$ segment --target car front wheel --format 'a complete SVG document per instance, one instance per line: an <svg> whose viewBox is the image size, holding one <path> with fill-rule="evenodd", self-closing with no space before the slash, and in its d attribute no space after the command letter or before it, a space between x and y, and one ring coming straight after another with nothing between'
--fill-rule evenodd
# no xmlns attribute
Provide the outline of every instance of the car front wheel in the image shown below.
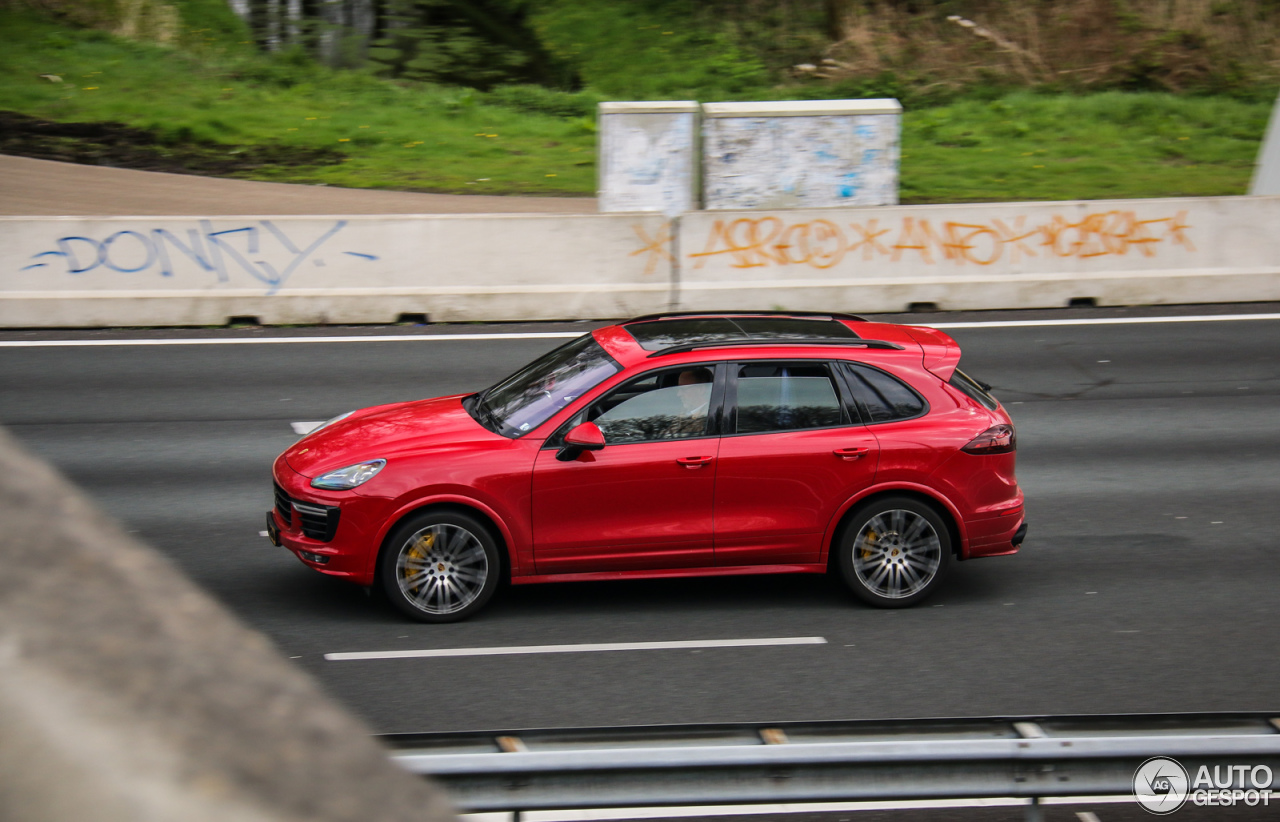
<svg viewBox="0 0 1280 822"><path fill-rule="evenodd" d="M488 529L472 516L456 512L428 512L411 518L399 526L389 539L381 571L382 588L392 603L401 611L417 621L439 623L463 620L482 608L492 596L498 583L500 564L498 548Z"/></svg>
<svg viewBox="0 0 1280 822"><path fill-rule="evenodd" d="M860 509L845 526L838 541L839 567L845 582L860 599L874 606L889 608L913 605L930 595L940 583L948 569L951 553L950 535L944 521L932 507L910 498L897 497L880 499Z"/></svg>

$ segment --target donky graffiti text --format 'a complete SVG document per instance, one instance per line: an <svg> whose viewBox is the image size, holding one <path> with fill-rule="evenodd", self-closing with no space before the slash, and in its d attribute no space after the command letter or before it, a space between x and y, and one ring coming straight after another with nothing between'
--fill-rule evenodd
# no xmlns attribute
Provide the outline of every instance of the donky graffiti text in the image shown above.
<svg viewBox="0 0 1280 822"><path fill-rule="evenodd" d="M57 248L35 254L22 272L58 265L66 274L81 275L99 268L118 273L152 272L164 277L175 276L174 260L188 259L202 271L214 274L220 283L230 282L233 272L241 271L266 285L272 294L279 289L302 263L310 258L315 265L324 265L323 259L312 256L346 226L347 220L336 220L332 226L311 241L297 241L269 219L216 232L210 220L201 220L199 229L187 229L185 240L166 228L118 231L102 239L82 236L63 236L54 243ZM377 261L377 255L347 251L343 254L367 261Z"/></svg>

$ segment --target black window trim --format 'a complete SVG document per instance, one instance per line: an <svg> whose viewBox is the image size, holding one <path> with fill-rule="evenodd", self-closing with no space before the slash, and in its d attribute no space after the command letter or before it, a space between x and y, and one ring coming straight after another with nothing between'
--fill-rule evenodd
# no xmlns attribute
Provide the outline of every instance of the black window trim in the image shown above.
<svg viewBox="0 0 1280 822"><path fill-rule="evenodd" d="M849 405L842 377L836 376L841 369L833 368L835 361L815 358L772 358L731 361L726 363L726 385L724 401L723 437L740 437L828 430L854 427L864 425L859 417L859 408ZM737 432L737 392L738 372L744 364L801 363L825 367L836 391L837 398L841 405L842 421L834 425L795 429L781 429L769 431Z"/></svg>
<svg viewBox="0 0 1280 822"><path fill-rule="evenodd" d="M842 381L846 383L846 387L854 401L857 409L866 426L891 424L918 419L927 415L932 409L927 399L906 380L886 369L863 361L840 360L841 368L837 369L840 373ZM872 419L870 412L858 398L858 393L848 372L855 366L862 366L882 373L904 386L908 390L920 400L922 411L912 416L900 417L888 420L876 421Z"/></svg>
<svg viewBox="0 0 1280 822"><path fill-rule="evenodd" d="M709 430L705 435L687 437L645 440L623 443L614 443L611 447L667 442L682 442L717 438L721 436L724 403L726 392L727 363L723 361L684 363L676 365L665 364L655 368L628 375L602 392L573 413L544 440L539 450L559 450L563 445L563 436L576 425L575 420L595 404L604 399L611 393L631 382L660 372L684 370L702 367L711 369L713 373L712 391L708 406Z"/></svg>
<svg viewBox="0 0 1280 822"><path fill-rule="evenodd" d="M984 383L980 382L957 367L953 371L952 377L946 381L947 385L953 389L958 391L970 399L977 402L988 410L994 411L999 408L999 400L990 391L990 387L984 387ZM972 392L966 387L966 383L972 387Z"/></svg>

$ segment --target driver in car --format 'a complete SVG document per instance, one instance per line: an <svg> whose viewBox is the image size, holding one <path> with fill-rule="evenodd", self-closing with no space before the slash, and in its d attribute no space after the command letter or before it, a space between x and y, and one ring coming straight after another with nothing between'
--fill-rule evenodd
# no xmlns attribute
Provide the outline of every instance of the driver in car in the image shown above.
<svg viewBox="0 0 1280 822"><path fill-rule="evenodd" d="M710 384L713 378L711 370L704 367L683 370L677 377L677 393L683 410L658 436L662 438L674 438L699 436L705 433L710 396Z"/></svg>

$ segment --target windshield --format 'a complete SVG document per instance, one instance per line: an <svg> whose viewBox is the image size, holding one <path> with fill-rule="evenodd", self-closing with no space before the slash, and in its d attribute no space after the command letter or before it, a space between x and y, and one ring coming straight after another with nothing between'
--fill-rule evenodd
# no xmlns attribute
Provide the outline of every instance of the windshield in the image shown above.
<svg viewBox="0 0 1280 822"><path fill-rule="evenodd" d="M548 353L481 394L474 406L481 421L489 424L505 436L518 437L537 427L578 397L621 369L618 365L588 333Z"/></svg>

